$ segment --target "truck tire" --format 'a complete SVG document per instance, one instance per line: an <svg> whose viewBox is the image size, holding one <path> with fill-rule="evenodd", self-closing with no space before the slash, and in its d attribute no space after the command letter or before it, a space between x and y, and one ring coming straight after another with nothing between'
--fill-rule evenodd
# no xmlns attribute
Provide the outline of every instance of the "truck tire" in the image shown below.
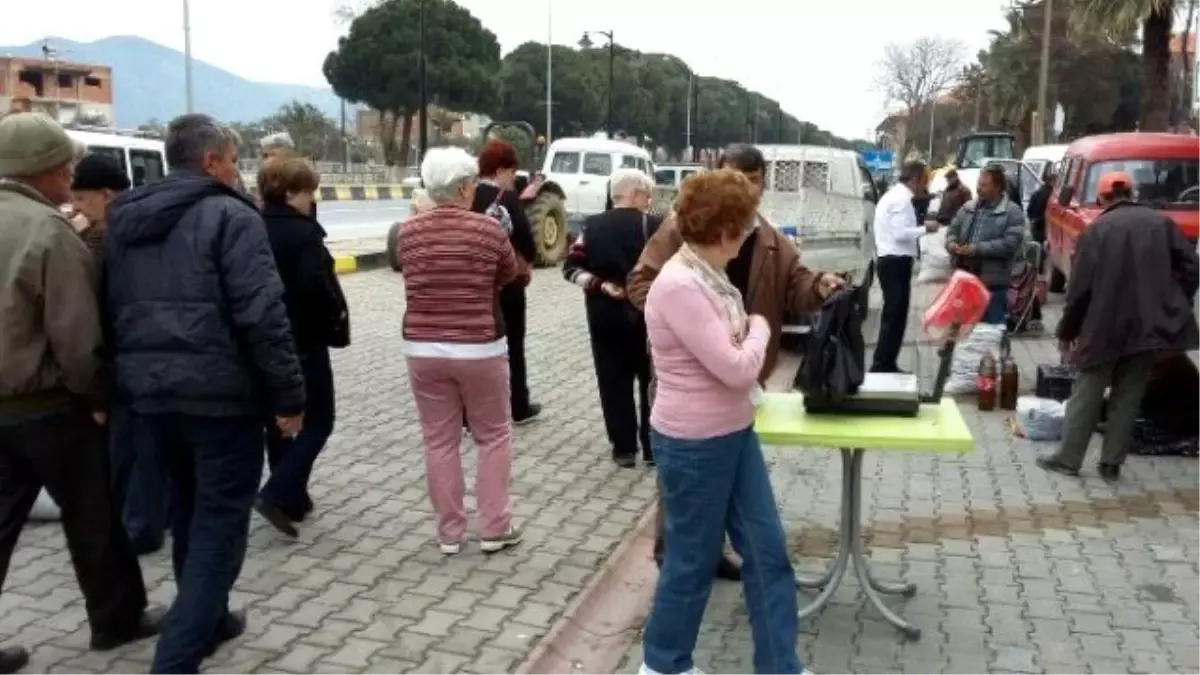
<svg viewBox="0 0 1200 675"><path fill-rule="evenodd" d="M543 190L526 208L526 214L532 226L537 256L535 265L539 267L551 267L561 262L565 257L568 246L565 201L553 192Z"/></svg>

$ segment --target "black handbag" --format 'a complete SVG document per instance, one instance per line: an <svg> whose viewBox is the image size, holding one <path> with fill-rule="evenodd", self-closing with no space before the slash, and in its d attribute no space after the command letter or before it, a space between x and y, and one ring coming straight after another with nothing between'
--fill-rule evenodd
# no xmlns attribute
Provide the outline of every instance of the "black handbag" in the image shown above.
<svg viewBox="0 0 1200 675"><path fill-rule="evenodd" d="M809 338L803 362L795 378L794 387L804 393L806 398L813 401L836 402L857 392L865 377L865 344L862 333L862 309L869 287L849 286L834 292L825 301Z"/></svg>

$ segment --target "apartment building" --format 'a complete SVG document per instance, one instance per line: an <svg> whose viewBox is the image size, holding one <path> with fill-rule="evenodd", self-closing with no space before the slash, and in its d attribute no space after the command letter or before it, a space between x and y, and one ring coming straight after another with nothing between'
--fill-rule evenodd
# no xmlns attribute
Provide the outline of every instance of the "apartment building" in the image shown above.
<svg viewBox="0 0 1200 675"><path fill-rule="evenodd" d="M65 124L80 122L99 124L111 124L114 118L114 111L112 69L108 66L73 62L51 58L41 59L0 55L0 113L8 111L14 99L26 99L31 102L33 110L45 113Z"/></svg>

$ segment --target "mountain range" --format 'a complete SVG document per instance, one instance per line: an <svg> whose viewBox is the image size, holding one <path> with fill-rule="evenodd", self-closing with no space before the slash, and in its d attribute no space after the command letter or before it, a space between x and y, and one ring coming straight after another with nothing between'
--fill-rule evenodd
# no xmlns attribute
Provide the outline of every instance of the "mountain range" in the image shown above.
<svg viewBox="0 0 1200 675"><path fill-rule="evenodd" d="M67 61L106 65L113 69L115 126L131 128L151 120L165 122L185 111L185 58L182 52L137 36L114 36L83 43L60 38L49 38L49 42ZM335 120L340 114L340 101L331 89L299 85L254 82L199 60L193 59L194 108L224 121L255 121L274 114L284 105L294 100L313 104ZM20 46L0 46L0 56L16 56L42 58L42 41Z"/></svg>

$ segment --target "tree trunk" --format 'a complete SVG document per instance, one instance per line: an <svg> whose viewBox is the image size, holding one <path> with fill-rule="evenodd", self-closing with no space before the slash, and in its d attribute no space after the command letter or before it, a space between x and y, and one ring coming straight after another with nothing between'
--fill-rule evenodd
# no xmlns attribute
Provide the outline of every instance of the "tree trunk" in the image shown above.
<svg viewBox="0 0 1200 675"><path fill-rule="evenodd" d="M1171 31L1173 18L1170 5L1162 11L1153 11L1142 23L1142 79L1139 130L1143 132L1164 132L1169 129L1171 101L1170 52Z"/></svg>
<svg viewBox="0 0 1200 675"><path fill-rule="evenodd" d="M378 134L382 156L385 165L390 167L394 164L395 154L395 147L396 115L385 110L377 110L379 119Z"/></svg>
<svg viewBox="0 0 1200 675"><path fill-rule="evenodd" d="M401 135L400 146L398 157L404 167L408 167L412 133L412 124L414 115L414 111L406 109L396 113L396 119L400 120L401 128Z"/></svg>
<svg viewBox="0 0 1200 675"><path fill-rule="evenodd" d="M1189 0L1186 23L1181 34L1181 67L1182 77L1181 100L1184 122L1190 122L1193 111L1193 94L1192 55L1189 43L1192 33L1193 24L1197 7L1197 0Z"/></svg>

